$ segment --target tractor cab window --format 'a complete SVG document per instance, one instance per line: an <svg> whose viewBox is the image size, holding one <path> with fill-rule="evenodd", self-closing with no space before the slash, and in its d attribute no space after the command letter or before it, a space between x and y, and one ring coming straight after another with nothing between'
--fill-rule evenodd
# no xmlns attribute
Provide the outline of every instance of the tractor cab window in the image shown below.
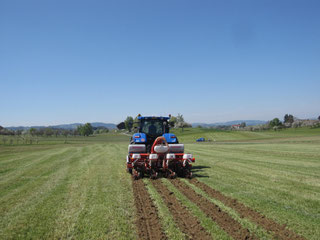
<svg viewBox="0 0 320 240"><path fill-rule="evenodd" d="M152 136L159 136L163 134L165 132L164 129L163 121L155 120L146 120L141 122L140 132L142 132Z"/></svg>

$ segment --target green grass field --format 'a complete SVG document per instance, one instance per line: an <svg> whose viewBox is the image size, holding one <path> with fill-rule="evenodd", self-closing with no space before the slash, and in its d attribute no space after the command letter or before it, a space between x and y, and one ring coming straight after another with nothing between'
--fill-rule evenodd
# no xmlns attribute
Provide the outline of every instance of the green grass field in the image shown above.
<svg viewBox="0 0 320 240"><path fill-rule="evenodd" d="M111 133L102 136L88 137L69 137L65 143L65 138L53 138L40 139L38 144L0 145L0 239L137 239L137 231L134 221L136 217L130 175L125 172L125 161L129 136ZM320 129L306 129L300 128L280 131L246 132L228 132L200 129L185 129L184 132L176 131L180 141L186 143L186 151L193 153L196 158L194 173L198 180L223 193L238 200L253 209L282 224L286 224L288 228L308 239L320 239ZM216 239L229 239L228 235L202 213L200 209L189 201L168 181L164 179L165 184L176 193L177 197L199 220L205 229ZM184 235L176 229L169 212L151 185L150 180L146 179L148 190L158 209L161 219L170 239L181 239ZM242 218L220 202L215 202L235 219L253 231L262 239L269 239L271 235L248 220ZM205 137L213 142L195 143L197 137Z"/></svg>

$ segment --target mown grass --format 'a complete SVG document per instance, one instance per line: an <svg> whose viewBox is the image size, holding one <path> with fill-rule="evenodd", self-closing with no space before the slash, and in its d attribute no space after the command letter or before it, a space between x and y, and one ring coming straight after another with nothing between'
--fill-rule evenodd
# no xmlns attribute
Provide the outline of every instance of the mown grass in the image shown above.
<svg viewBox="0 0 320 240"><path fill-rule="evenodd" d="M56 136L58 137L52 136L47 137L43 136L33 136L29 135L23 136L3 136L5 135L0 136L0 146L26 146L35 145L35 146L39 145L43 147L42 145L70 144L73 145L78 144L80 145L93 143L93 144L97 143L112 142L117 143L121 143L129 141L130 137L128 135L122 134L118 132L112 132L105 134L100 134L86 137L84 136Z"/></svg>
<svg viewBox="0 0 320 240"><path fill-rule="evenodd" d="M213 144L189 144L186 148L196 156L198 168L195 173L201 181L231 197L238 199L242 202L280 223L285 224L291 229L309 239L318 239L320 235L319 227L320 223L320 146L319 142L320 136L313 136L314 140L302 141L310 136L304 136L298 137L291 137L291 142L278 142L270 143L269 141L257 143L243 143L231 144L227 143ZM203 167L199 169L199 165Z"/></svg>
<svg viewBox="0 0 320 240"><path fill-rule="evenodd" d="M273 236L260 226L258 226L254 223L247 219L242 217L233 209L224 205L223 203L216 199L212 198L205 193L205 192L191 184L188 180L182 179L186 184L196 192L207 199L214 204L220 207L223 211L227 213L235 220L241 224L244 228L249 230L251 232L249 233L254 233L259 239L263 239L264 240L273 238ZM222 237L220 238L219 236L219 239L223 239Z"/></svg>
<svg viewBox="0 0 320 240"><path fill-rule="evenodd" d="M320 135L320 128L314 129L307 128L285 129L277 131L270 130L264 131L226 131L214 129L196 128L187 128L183 129L174 129L172 132L176 134L181 142L188 143L195 143L197 138L203 137L207 140L211 140L213 142L242 142L251 141L249 142L258 141L284 141L297 140L296 137L309 138L313 141L315 140L312 138ZM203 144L202 142L197 144Z"/></svg>
<svg viewBox="0 0 320 240"><path fill-rule="evenodd" d="M0 208L1 212L0 229L0 239L42 239L46 238L65 239L135 239L134 212L134 207L130 176L125 173L123 156L126 151L126 144L113 143L109 141L105 143L91 144L84 146L70 145L72 146L58 145L46 146L42 149L38 146L23 146L24 151L19 147L1 147L0 152Z"/></svg>
<svg viewBox="0 0 320 240"><path fill-rule="evenodd" d="M68 138L67 143L63 137L44 139L37 144L24 144L9 146L0 145L0 239L43 239L47 238L76 239L137 239L134 222L135 214L130 176L125 171L125 160L129 137L121 134L107 134L102 136ZM276 132L270 131L253 133L249 132L227 132L199 129L185 130L184 133L176 132L181 142L186 142L186 151L193 153L196 158L194 173L199 180L229 196L237 199L248 206L283 224L287 224L289 228L308 239L318 239L320 222L320 129L295 129ZM177 198L185 204L207 230L218 238L223 235L211 220L207 218L199 209L176 191ZM148 184L148 189L159 208L165 223L171 217L152 185ZM216 135L216 142L195 143L194 138ZM262 238L267 236L258 228L245 221L241 223L248 226ZM171 239L179 239L182 235L169 229L174 227L169 224L167 231ZM230 209L225 208L235 218L239 217ZM170 183L163 181L170 187Z"/></svg>
<svg viewBox="0 0 320 240"><path fill-rule="evenodd" d="M198 218L201 224L206 231L211 234L212 238L215 239L227 240L231 240L232 238L226 233L214 222L204 213L202 211L197 205L192 202L178 190L167 180L163 180L163 181L168 188L168 189L172 191L180 202L185 206L186 206L191 213Z"/></svg>
<svg viewBox="0 0 320 240"><path fill-rule="evenodd" d="M184 233L182 233L175 223L173 217L170 212L168 208L165 204L160 195L150 181L150 180L143 181L147 184L147 188L149 193L157 208L159 216L161 221L162 227L165 232L167 237L172 240L179 240L186 239L186 237Z"/></svg>

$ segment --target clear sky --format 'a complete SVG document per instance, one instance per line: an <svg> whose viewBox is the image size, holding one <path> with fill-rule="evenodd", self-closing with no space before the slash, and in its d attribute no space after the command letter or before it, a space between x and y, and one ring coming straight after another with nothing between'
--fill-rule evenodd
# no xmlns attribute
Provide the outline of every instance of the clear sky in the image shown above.
<svg viewBox="0 0 320 240"><path fill-rule="evenodd" d="M236 1L222 0L194 1L186 0L117 0L113 1L51 0L28 1L0 0L0 126L23 125L46 125L77 122L90 122L97 121L118 123L129 115L135 116L139 113L146 115L164 115L182 113L188 122L213 122L244 119L268 120L289 113L301 118L319 117L320 110L320 1L268 0Z"/></svg>

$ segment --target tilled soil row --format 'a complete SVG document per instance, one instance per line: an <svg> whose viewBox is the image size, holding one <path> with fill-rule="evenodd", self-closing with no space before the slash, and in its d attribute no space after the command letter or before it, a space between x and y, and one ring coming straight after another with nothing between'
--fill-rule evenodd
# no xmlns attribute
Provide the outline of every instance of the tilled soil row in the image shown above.
<svg viewBox="0 0 320 240"><path fill-rule="evenodd" d="M136 220L136 224L138 231L139 239L149 239L147 240L154 239L168 239L162 229L159 217L158 216L157 209L153 203L152 199L151 199L143 181L141 180L137 180L132 183L135 205L137 210L137 214L138 218Z"/></svg>
<svg viewBox="0 0 320 240"><path fill-rule="evenodd" d="M231 217L228 213L224 212L220 207L214 204L202 196L197 193L191 188L187 185L178 179L170 180L174 186L181 192L191 201L197 205L200 209L210 217L227 233L234 239L259 239L253 234L251 234L249 230L242 227L242 225Z"/></svg>
<svg viewBox="0 0 320 240"><path fill-rule="evenodd" d="M264 228L268 231L273 232L275 237L279 239L289 240L293 240L298 239L300 240L305 239L292 231L286 228L286 225L282 225L278 223L273 220L266 217L260 213L250 208L239 202L235 199L228 197L224 195L220 192L193 178L190 182L201 189L205 192L210 196L220 201L225 205L235 210L239 213L241 217L245 217Z"/></svg>
<svg viewBox="0 0 320 240"><path fill-rule="evenodd" d="M169 189L162 183L160 179L152 181L153 185L161 196L171 213L173 217L175 222L181 231L186 234L189 239L212 239L209 233L200 225L200 221L187 210L185 206L184 206L178 201L173 192L169 191Z"/></svg>

